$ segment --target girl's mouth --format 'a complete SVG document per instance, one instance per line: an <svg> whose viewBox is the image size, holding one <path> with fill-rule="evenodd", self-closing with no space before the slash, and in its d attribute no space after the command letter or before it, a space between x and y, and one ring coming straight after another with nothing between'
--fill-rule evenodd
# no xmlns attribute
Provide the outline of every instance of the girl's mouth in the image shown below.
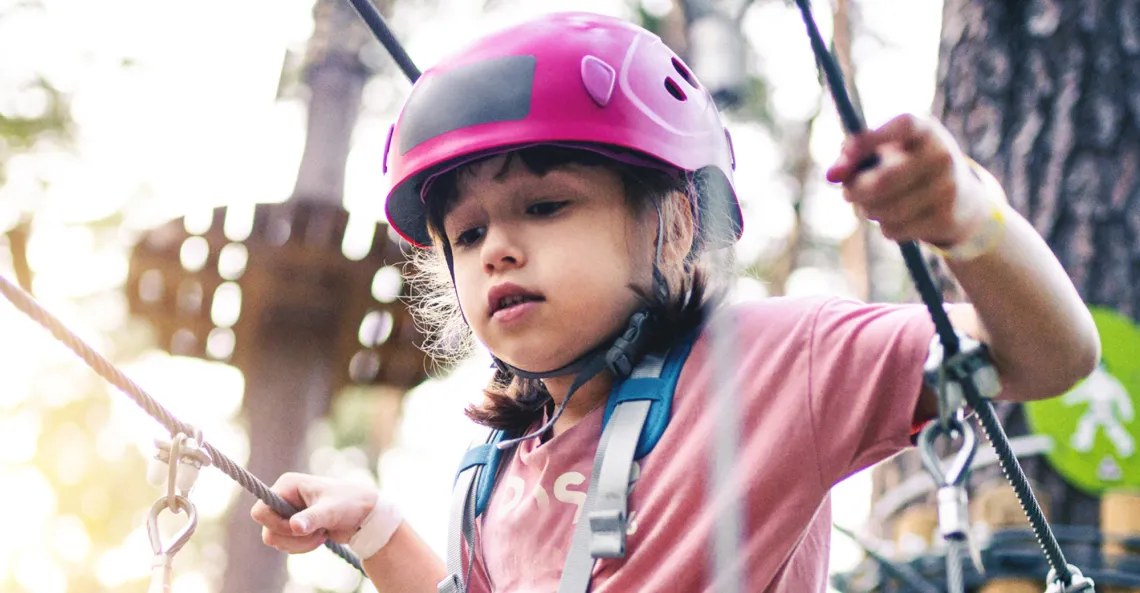
<svg viewBox="0 0 1140 593"><path fill-rule="evenodd" d="M489 316L498 321L507 321L515 319L536 307L538 303L546 300L540 294L509 283L505 283L493 287L488 294Z"/></svg>

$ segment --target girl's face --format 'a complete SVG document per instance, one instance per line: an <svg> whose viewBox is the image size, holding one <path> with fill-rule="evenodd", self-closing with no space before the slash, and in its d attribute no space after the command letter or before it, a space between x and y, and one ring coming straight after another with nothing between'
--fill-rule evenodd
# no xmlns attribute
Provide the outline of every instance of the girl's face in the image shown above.
<svg viewBox="0 0 1140 593"><path fill-rule="evenodd" d="M537 372L562 367L623 328L639 303L629 285L649 286L656 226L654 210L636 215L628 204L619 175L604 168L573 165L556 168L540 177L529 171L519 158L500 156L478 163L456 178L457 200L444 218L444 228L452 247L455 285L462 310L474 333L497 357L516 367Z"/></svg>

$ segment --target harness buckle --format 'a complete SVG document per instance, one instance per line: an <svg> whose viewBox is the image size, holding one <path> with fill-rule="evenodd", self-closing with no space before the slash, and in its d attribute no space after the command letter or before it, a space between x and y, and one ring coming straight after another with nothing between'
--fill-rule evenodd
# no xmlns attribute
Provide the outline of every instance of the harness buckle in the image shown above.
<svg viewBox="0 0 1140 593"><path fill-rule="evenodd" d="M615 509L603 509L590 512L588 518L591 531L590 548L591 556L595 558L619 558L624 557L626 538L626 517L623 511Z"/></svg>

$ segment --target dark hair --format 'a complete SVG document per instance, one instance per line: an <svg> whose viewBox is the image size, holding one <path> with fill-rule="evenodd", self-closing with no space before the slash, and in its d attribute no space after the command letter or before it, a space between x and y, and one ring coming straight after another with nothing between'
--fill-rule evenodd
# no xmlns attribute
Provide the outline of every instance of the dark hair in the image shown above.
<svg viewBox="0 0 1140 593"><path fill-rule="evenodd" d="M632 165L587 149L543 145L510 152L495 177L506 175L515 157L533 174L542 176L557 168L572 165L607 168L620 176L628 205L637 213L651 207L657 209L665 234L675 232L678 216L690 216L696 221L694 194L697 190L689 176L663 168ZM655 318L651 342L653 349L666 349L701 324L707 288L707 277L698 264L695 249L686 256L677 273L667 273L664 294L647 293L641 286L629 286ZM520 432L542 419L545 410L552 409L552 400L542 381L519 377L500 368L484 391L486 397L482 403L469 405L465 414L479 424L512 432ZM433 243L446 249L447 241L443 220L457 198L457 179L471 171L471 164L437 175L431 186L426 200L428 228L433 236ZM686 197L689 210L687 214L677 212L675 196L678 192ZM450 295L454 298L453 289L449 286Z"/></svg>

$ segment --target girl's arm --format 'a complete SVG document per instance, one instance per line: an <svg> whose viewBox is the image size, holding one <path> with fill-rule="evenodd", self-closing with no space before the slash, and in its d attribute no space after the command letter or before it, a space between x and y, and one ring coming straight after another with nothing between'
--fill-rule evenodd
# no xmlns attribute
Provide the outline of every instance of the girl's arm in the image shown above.
<svg viewBox="0 0 1140 593"><path fill-rule="evenodd" d="M949 250L948 265L974 305L953 308L950 317L956 328L988 344L1002 381L1004 399L1023 401L1058 396L1092 371L1100 356L1099 338L1092 317L1060 263L1030 223L1006 205L1003 191L987 172L976 173L947 130L934 120L901 115L878 129L849 138L827 178L843 184L845 197L861 216L878 221L884 236L898 241L918 240ZM860 172L858 164L873 154L880 158L876 166ZM919 411L936 409L932 394L924 393Z"/></svg>
<svg viewBox="0 0 1140 593"><path fill-rule="evenodd" d="M1002 400L1025 401L1053 397L1066 391L1092 371L1100 357L1098 333L1090 314L1063 268L1044 241L1027 221L1009 207L1002 212L1005 222L1004 231L993 250L970 261L946 261L972 303L973 307L957 307L951 310L951 320L957 328L988 344L1003 385Z"/></svg>
<svg viewBox="0 0 1140 593"><path fill-rule="evenodd" d="M383 545L380 538L374 538L371 544L360 542L369 552L355 551L367 557L361 560L365 572L380 593L434 593L446 572L445 566L407 523L391 512L379 512L389 507L377 507L379 500L374 487L355 482L331 479L298 473L285 473L277 481L271 489L300 511L286 520L262 502L257 502L251 510L251 517L263 526L263 541L268 545L291 554L306 553L320 547L327 538L340 543L347 543L357 534L392 533ZM377 517L372 518L373 508L377 509ZM394 532L391 522L397 522ZM379 523L387 522L387 528ZM370 526L378 529L370 532Z"/></svg>
<svg viewBox="0 0 1140 593"><path fill-rule="evenodd" d="M446 577L446 569L444 564L406 522L402 522L392 536L389 542L371 557L363 561L364 570L379 593L400 593L404 592L417 593L435 593L439 582Z"/></svg>

